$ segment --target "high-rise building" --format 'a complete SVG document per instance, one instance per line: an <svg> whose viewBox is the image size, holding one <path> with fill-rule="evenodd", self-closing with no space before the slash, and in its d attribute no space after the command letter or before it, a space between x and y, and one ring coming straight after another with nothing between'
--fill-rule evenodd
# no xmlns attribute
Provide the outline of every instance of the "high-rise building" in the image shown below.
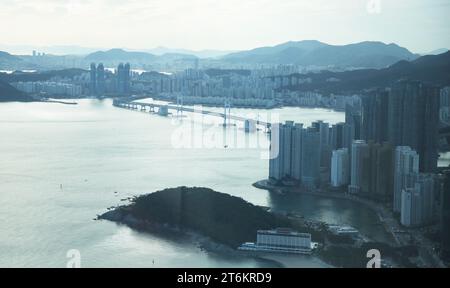
<svg viewBox="0 0 450 288"><path fill-rule="evenodd" d="M354 140L361 140L361 115L358 108L351 105L347 104L345 110L345 123L343 127L343 148L347 148L351 151L352 146ZM350 152L350 158L352 157L352 153Z"/></svg>
<svg viewBox="0 0 450 288"><path fill-rule="evenodd" d="M365 196L372 199L385 202L392 199L393 191L393 178L394 168L393 170L394 155L392 146L388 143L379 144L377 143L369 142L370 155L369 160L370 164L364 166L364 169L368 169L369 181L368 191L362 191L367 193Z"/></svg>
<svg viewBox="0 0 450 288"><path fill-rule="evenodd" d="M343 148L344 148L344 127L345 123L338 123L333 125L332 125L330 133L330 141L331 147L333 150L337 150Z"/></svg>
<svg viewBox="0 0 450 288"><path fill-rule="evenodd" d="M301 180L304 185L312 187L317 185L320 180L320 133L315 128L309 127L303 131L302 144L302 162L301 171L302 175Z"/></svg>
<svg viewBox="0 0 450 288"><path fill-rule="evenodd" d="M380 201L386 201L392 197L393 175L393 150L391 145L387 143L379 144L372 141L368 143L363 140L355 140L352 145L351 166L351 183L348 189L349 193L358 194L361 196Z"/></svg>
<svg viewBox="0 0 450 288"><path fill-rule="evenodd" d="M402 193L401 210L401 214L400 221L403 226L412 227L422 226L428 224L433 220L434 190L434 182L433 175L429 174L419 174L413 187L409 188L403 189Z"/></svg>
<svg viewBox="0 0 450 288"><path fill-rule="evenodd" d="M122 95L125 94L125 90L124 67L123 63L120 63L118 66L116 73L117 75L117 92Z"/></svg>
<svg viewBox="0 0 450 288"><path fill-rule="evenodd" d="M274 123L271 128L270 141L270 149L269 172L269 179L276 181L282 180L283 176L283 162L284 158L282 154L283 152L282 136L281 129L283 129L283 123Z"/></svg>
<svg viewBox="0 0 450 288"><path fill-rule="evenodd" d="M291 158L291 177L297 181L301 181L302 171L302 149L303 133L304 129L303 128L303 124L298 123L297 122L293 128L291 136L292 145Z"/></svg>
<svg viewBox="0 0 450 288"><path fill-rule="evenodd" d="M123 78L124 83L124 87L123 89L125 94L126 94L130 93L131 77L131 71L130 64L128 63L126 63L124 67L123 74L124 72Z"/></svg>
<svg viewBox="0 0 450 288"><path fill-rule="evenodd" d="M96 94L99 95L104 95L105 91L105 71L104 67L102 63L100 63L97 67L96 74L97 78L96 87Z"/></svg>
<svg viewBox="0 0 450 288"><path fill-rule="evenodd" d="M362 96L361 119L361 138L367 141L371 140L380 143L382 143L388 140L388 127L387 123L388 115L388 108L389 96L388 91L378 89L373 91L367 95Z"/></svg>
<svg viewBox="0 0 450 288"><path fill-rule="evenodd" d="M330 143L329 131L330 131L328 123L321 121L317 121L312 123L312 127L318 131L319 131L320 141L319 145L320 149L320 166L323 167L327 168L328 172L331 165L331 155L332 151Z"/></svg>
<svg viewBox="0 0 450 288"><path fill-rule="evenodd" d="M389 97L388 128L388 139L391 144L395 146L408 146L417 151L420 157L419 168L421 172L435 172L437 165L438 153L437 148L438 134L439 102L440 92L437 87L430 86L417 81L401 80L396 83L392 88Z"/></svg>
<svg viewBox="0 0 450 288"><path fill-rule="evenodd" d="M91 63L90 68L90 80L89 91L91 95L95 95L96 94L97 82L97 71L95 63Z"/></svg>
<svg viewBox="0 0 450 288"><path fill-rule="evenodd" d="M320 182L320 133L316 129L311 127L306 129L303 128L303 124L298 123L296 124L292 121L286 121L286 124L278 124L272 125L271 141L270 152L271 158L269 162L269 178L275 181L286 180L296 180L307 186L311 185L315 186Z"/></svg>
<svg viewBox="0 0 450 288"><path fill-rule="evenodd" d="M340 148L342 149L332 151L331 172L331 185L334 187L341 187L349 184L349 174L350 168L348 148Z"/></svg>
<svg viewBox="0 0 450 288"><path fill-rule="evenodd" d="M283 162L282 171L282 177L285 178L290 178L292 174L291 174L292 150L293 143L292 138L292 134L294 126L294 122L292 121L286 121L286 122L280 129L280 134L282 142L282 155L284 159L283 158L282 164Z"/></svg>
<svg viewBox="0 0 450 288"><path fill-rule="evenodd" d="M411 188L414 184L414 180L419 172L419 156L416 151L407 146L397 146L395 152L394 177L394 187L393 204L393 208L394 212L400 213L401 209L401 205L402 191L407 188Z"/></svg>
<svg viewBox="0 0 450 288"><path fill-rule="evenodd" d="M369 147L365 140L355 140L351 147L351 170L350 177L351 175L351 180L350 184L348 188L348 192L354 194L359 194L363 188L362 186L367 184L365 180L369 177L363 173L367 173L367 169L363 169L368 163L370 155Z"/></svg>
<svg viewBox="0 0 450 288"><path fill-rule="evenodd" d="M443 182L441 194L441 202L440 200L441 206L441 244L442 256L447 259L450 259L450 170L446 170L443 174Z"/></svg>

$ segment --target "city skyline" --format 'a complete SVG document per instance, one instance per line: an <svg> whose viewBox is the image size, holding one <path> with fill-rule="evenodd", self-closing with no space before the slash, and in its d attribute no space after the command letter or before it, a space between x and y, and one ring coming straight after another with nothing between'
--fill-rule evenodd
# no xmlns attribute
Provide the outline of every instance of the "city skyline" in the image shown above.
<svg viewBox="0 0 450 288"><path fill-rule="evenodd" d="M337 3L321 1L284 1L280 3L268 0L239 2L240 1L211 1L199 0L187 3L178 0L166 1L113 1L66 0L62 1L45 0L35 1L7 0L0 4L0 19L5 24L0 26L3 45L30 45L37 46L66 45L78 45L84 47L121 47L138 50L163 46L177 49L181 48L193 50L244 50L264 46L271 46L285 42L312 39L335 45L341 45L369 40L387 43L395 43L417 53L426 53L437 49L450 47L450 40L446 36L450 34L450 28L446 23L446 16L450 10L450 3L440 0L429 1L425 3L418 1L348 0ZM45 31L46 38L41 37ZM12 23L14 29L9 29Z"/></svg>

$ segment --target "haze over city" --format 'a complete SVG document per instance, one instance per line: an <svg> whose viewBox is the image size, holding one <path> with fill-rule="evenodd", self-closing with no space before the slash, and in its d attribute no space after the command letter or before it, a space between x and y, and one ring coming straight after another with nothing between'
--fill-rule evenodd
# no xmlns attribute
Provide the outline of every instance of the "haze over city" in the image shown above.
<svg viewBox="0 0 450 288"><path fill-rule="evenodd" d="M37 1L8 0L0 2L0 44L10 46L9 53L23 52L18 45L38 46L69 45L106 49L111 48L146 49L160 46L198 50L210 49L223 50L244 50L262 46L269 46L289 41L313 39L332 44L346 44L370 40L397 44L417 53L426 53L437 49L450 47L450 28L447 24L450 13L450 2L443 0L422 1L418 0L400 0L394 1L372 0L319 1L297 0L273 1L269 0L253 0L249 1L231 0L224 1L210 0L185 1L181 0L154 0L150 1L138 0L121 1L111 0L41 0Z"/></svg>
<svg viewBox="0 0 450 288"><path fill-rule="evenodd" d="M0 267L135 268L182 268L168 276L158 270L151 278L186 287L216 286L220 280L223 287L255 282L265 287L278 287L276 279L303 281L296 271L280 274L270 269L260 272L262 268L450 268L450 50L449 0L326 0L151 0L1 0L0 11ZM221 279L201 267L220 268ZM242 273L225 273L230 268L245 268Z"/></svg>

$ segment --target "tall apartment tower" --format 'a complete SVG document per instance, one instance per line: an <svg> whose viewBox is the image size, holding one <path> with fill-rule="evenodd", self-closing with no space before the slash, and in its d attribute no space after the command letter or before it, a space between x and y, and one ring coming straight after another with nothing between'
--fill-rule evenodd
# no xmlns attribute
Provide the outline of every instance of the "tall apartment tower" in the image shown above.
<svg viewBox="0 0 450 288"><path fill-rule="evenodd" d="M95 95L96 94L97 82L97 72L96 65L95 63L91 63L90 68L90 78L89 87L89 91L91 95Z"/></svg>
<svg viewBox="0 0 450 288"><path fill-rule="evenodd" d="M441 230L441 244L442 256L447 259L450 259L450 170L446 170L443 174L443 182L441 194L441 218L440 222Z"/></svg>
<svg viewBox="0 0 450 288"><path fill-rule="evenodd" d="M407 188L411 188L414 184L414 180L419 172L419 156L416 151L412 150L409 146L397 146L395 152L394 177L394 184L393 207L393 211L399 213L401 212L401 207L402 191Z"/></svg>
<svg viewBox="0 0 450 288"><path fill-rule="evenodd" d="M387 90L378 89L373 91L366 95L362 96L361 119L361 138L367 141L371 140L380 143L382 143L388 140L388 122L387 124L388 114L389 94Z"/></svg>
<svg viewBox="0 0 450 288"><path fill-rule="evenodd" d="M301 171L302 175L301 180L304 185L312 187L317 185L320 180L320 132L313 128L309 127L303 131L302 142L302 162Z"/></svg>
<svg viewBox="0 0 450 288"><path fill-rule="evenodd" d="M389 97L388 128L388 139L391 144L395 146L408 146L417 151L420 157L419 170L422 172L435 172L437 167L438 151L437 151L439 112L439 104L440 90L436 87L427 85L417 81L401 80L396 83L392 88Z"/></svg>
<svg viewBox="0 0 450 288"><path fill-rule="evenodd" d="M370 155L369 147L365 140L354 140L351 149L351 174L350 172L351 179L350 184L348 188L348 192L352 194L359 194L365 185L369 184L367 182L368 175L366 175L367 171L364 168L368 163Z"/></svg>
<svg viewBox="0 0 450 288"><path fill-rule="evenodd" d="M331 185L334 187L341 187L349 184L349 176L350 166L348 148L340 148L342 149L332 151L331 172Z"/></svg>
<svg viewBox="0 0 450 288"><path fill-rule="evenodd" d="M416 227L426 225L431 223L433 219L434 191L434 180L432 174L419 174L413 187L402 190L401 213L400 221L402 225L409 227Z"/></svg>
<svg viewBox="0 0 450 288"><path fill-rule="evenodd" d="M97 81L96 94L99 95L104 95L105 91L105 71L104 66L101 62L97 67Z"/></svg>

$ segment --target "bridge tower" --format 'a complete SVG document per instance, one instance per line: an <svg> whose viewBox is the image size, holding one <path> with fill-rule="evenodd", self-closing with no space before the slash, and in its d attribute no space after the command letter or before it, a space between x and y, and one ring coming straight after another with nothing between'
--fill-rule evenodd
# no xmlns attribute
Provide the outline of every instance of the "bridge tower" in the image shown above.
<svg viewBox="0 0 450 288"><path fill-rule="evenodd" d="M177 117L182 117L183 115L183 95L181 94L179 95L177 95L177 100L176 104L177 112Z"/></svg>
<svg viewBox="0 0 450 288"><path fill-rule="evenodd" d="M231 125L231 100L228 98L226 98L224 104L224 121L223 126L225 127Z"/></svg>

